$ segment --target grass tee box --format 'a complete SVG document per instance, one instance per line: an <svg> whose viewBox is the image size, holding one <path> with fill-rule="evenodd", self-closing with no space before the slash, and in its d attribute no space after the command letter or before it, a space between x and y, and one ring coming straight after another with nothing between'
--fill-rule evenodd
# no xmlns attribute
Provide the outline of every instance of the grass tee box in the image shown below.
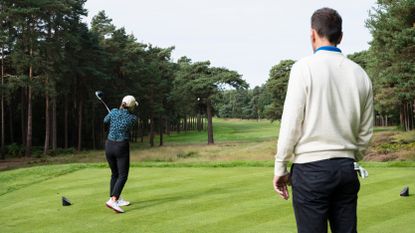
<svg viewBox="0 0 415 233"><path fill-rule="evenodd" d="M275 195L271 185L272 167L231 167L227 168L197 167L147 168L133 167L123 196L132 202L131 206L125 208L126 214L115 214L104 206L108 193L109 169L83 165L55 165L0 172L0 218L2 222L1 232L216 232L281 232L285 233L296 232L295 222L290 201L284 201ZM415 195L404 198L399 196L400 189L405 185L415 188L415 175L414 168L382 168L369 166L370 177L362 181L358 208L359 232L377 233L400 232L398 233L412 232L415 227ZM74 204L68 207L62 207L60 197L66 195Z"/></svg>

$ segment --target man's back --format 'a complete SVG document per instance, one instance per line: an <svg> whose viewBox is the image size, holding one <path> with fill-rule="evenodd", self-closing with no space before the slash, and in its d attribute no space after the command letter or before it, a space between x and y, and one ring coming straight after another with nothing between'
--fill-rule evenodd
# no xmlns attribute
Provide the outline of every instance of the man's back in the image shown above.
<svg viewBox="0 0 415 233"><path fill-rule="evenodd" d="M365 124L370 124L370 122L365 122L364 113L367 102L371 102L371 81L361 67L347 58L342 54L337 52L321 50L310 56L299 61L293 68L300 69L300 77L291 77L303 79L304 87L306 91L305 96L305 104L301 135L295 147L294 154L295 154L293 162L297 162L301 163L336 157L347 157L354 158L354 154L359 148L359 141L367 139L363 135L359 135L361 128Z"/></svg>

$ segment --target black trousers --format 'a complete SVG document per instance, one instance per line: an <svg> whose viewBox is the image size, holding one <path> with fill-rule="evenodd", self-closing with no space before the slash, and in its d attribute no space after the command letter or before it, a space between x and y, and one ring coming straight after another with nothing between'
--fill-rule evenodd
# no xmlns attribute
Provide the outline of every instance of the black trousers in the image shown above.
<svg viewBox="0 0 415 233"><path fill-rule="evenodd" d="M106 157L107 160L112 173L110 183L110 197L114 196L118 198L120 196L128 177L130 161L130 156L129 143L128 141L118 142L107 140L105 147Z"/></svg>
<svg viewBox="0 0 415 233"><path fill-rule="evenodd" d="M338 158L302 164L293 164L291 171L291 175L293 202L294 209L297 225L298 233L327 233L327 223L329 222L332 233L357 233L357 217L356 213L357 205L357 195L360 185L357 174L354 170L353 160L346 158Z"/></svg>

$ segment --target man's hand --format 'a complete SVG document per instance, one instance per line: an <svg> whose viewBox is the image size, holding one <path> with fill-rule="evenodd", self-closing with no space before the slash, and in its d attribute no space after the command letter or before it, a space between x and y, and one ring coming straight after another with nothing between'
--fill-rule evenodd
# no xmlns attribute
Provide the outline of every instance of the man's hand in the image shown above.
<svg viewBox="0 0 415 233"><path fill-rule="evenodd" d="M286 200L290 197L289 196L287 185L289 185L289 174L287 174L283 176L274 176L273 183L274 189L281 197L282 198Z"/></svg>

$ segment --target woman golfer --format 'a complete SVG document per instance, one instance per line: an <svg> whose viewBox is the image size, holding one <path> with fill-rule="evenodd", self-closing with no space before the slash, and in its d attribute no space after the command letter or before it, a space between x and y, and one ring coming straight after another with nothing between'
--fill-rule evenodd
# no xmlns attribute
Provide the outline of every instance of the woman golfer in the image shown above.
<svg viewBox="0 0 415 233"><path fill-rule="evenodd" d="M136 116L131 113L138 104L134 97L130 95L128 95L123 98L122 103L119 109L112 109L104 119L104 123L109 125L109 132L105 147L106 158L110 167L112 173L110 183L110 199L106 202L106 206L112 209L118 213L122 213L125 211L120 207L131 204L127 201L123 200L120 196L123 188L127 180L128 176L130 159L129 140L130 129L131 129L137 120Z"/></svg>

